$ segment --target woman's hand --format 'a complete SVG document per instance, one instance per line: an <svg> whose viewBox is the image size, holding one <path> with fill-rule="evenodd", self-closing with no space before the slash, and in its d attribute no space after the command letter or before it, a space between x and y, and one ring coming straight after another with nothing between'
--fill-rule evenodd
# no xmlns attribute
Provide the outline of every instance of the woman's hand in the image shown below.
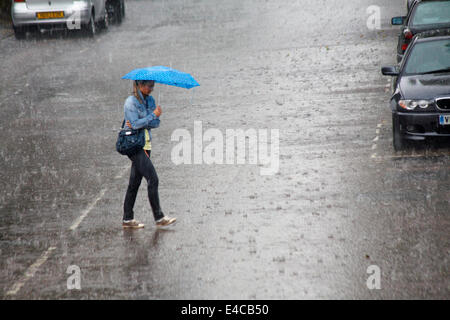
<svg viewBox="0 0 450 320"><path fill-rule="evenodd" d="M132 128L131 124L129 120L126 121L126 126L129 126L127 127Z"/></svg>
<svg viewBox="0 0 450 320"><path fill-rule="evenodd" d="M162 115L162 110L160 106L158 105L154 111L152 112L158 117L160 117L161 113Z"/></svg>

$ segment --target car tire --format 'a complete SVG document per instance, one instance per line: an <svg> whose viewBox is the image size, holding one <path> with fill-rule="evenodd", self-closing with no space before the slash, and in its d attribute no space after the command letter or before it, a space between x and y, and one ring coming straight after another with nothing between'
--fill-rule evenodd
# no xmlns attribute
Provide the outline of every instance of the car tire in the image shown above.
<svg viewBox="0 0 450 320"><path fill-rule="evenodd" d="M109 17L108 12L109 11L105 10L105 14L103 19L100 23L101 30L102 29L106 31L109 27Z"/></svg>
<svg viewBox="0 0 450 320"><path fill-rule="evenodd" d="M398 119L393 113L392 118L393 138L393 146L395 151L399 151L404 150L406 146L406 142L404 137L400 130L400 124Z"/></svg>
<svg viewBox="0 0 450 320"><path fill-rule="evenodd" d="M116 23L120 25L122 23L123 19L123 13L122 6L119 0L118 2L117 0L117 4L116 2L114 10L115 14L115 19Z"/></svg>
<svg viewBox="0 0 450 320"><path fill-rule="evenodd" d="M109 15L110 22L113 24L121 24L122 21L124 16L124 3L118 0L111 0L106 3L106 7Z"/></svg>
<svg viewBox="0 0 450 320"><path fill-rule="evenodd" d="M108 1L106 1L105 6L105 10L108 12L109 24L115 24L114 3L113 5L111 0Z"/></svg>
<svg viewBox="0 0 450 320"><path fill-rule="evenodd" d="M21 40L26 38L26 29L23 27L14 27L13 25L14 34L16 39Z"/></svg>
<svg viewBox="0 0 450 320"><path fill-rule="evenodd" d="M94 37L95 36L97 31L96 29L95 18L93 13L92 13L88 24L85 26L85 30L86 34L90 37Z"/></svg>

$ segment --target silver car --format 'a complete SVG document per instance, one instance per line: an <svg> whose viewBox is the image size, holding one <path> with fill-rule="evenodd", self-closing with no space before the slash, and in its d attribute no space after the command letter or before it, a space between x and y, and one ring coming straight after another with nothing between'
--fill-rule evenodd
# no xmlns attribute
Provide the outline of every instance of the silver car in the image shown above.
<svg viewBox="0 0 450 320"><path fill-rule="evenodd" d="M105 0L12 0L11 12L14 31L17 39L25 37L26 31L32 27L36 27L41 31L59 29L84 30L91 36L96 35L97 26L104 28L108 28L108 15L105 4Z"/></svg>

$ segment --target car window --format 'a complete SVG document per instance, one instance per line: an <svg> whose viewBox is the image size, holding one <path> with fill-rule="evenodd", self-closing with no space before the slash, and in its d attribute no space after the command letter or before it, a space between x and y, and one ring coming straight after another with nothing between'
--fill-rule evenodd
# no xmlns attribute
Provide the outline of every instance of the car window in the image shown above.
<svg viewBox="0 0 450 320"><path fill-rule="evenodd" d="M406 74L418 74L450 68L450 39L446 40L436 40L416 43L411 49L411 52L408 57L405 65L404 72Z"/></svg>
<svg viewBox="0 0 450 320"><path fill-rule="evenodd" d="M431 2L422 2L418 4L412 14L411 25L414 26L420 26L434 24L450 23L450 1L435 1Z"/></svg>

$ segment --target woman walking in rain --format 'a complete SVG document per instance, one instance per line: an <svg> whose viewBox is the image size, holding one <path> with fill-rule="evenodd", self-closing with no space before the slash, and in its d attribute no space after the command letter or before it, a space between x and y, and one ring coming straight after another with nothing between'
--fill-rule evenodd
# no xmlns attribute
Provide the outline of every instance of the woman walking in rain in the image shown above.
<svg viewBox="0 0 450 320"><path fill-rule="evenodd" d="M130 177L124 203L123 228L143 228L144 224L134 220L134 213L133 209L138 191L143 177L147 180L147 190L149 200L157 226L166 226L175 222L176 218L164 216L160 206L158 190L158 176L150 158L151 150L151 128L158 128L160 123L161 107L155 105L155 102L151 94L154 88L155 81L149 80L137 80L133 82L133 95L128 97L124 105L125 120L128 127L135 129L143 129L145 133L145 146L135 154L129 157L132 162Z"/></svg>

